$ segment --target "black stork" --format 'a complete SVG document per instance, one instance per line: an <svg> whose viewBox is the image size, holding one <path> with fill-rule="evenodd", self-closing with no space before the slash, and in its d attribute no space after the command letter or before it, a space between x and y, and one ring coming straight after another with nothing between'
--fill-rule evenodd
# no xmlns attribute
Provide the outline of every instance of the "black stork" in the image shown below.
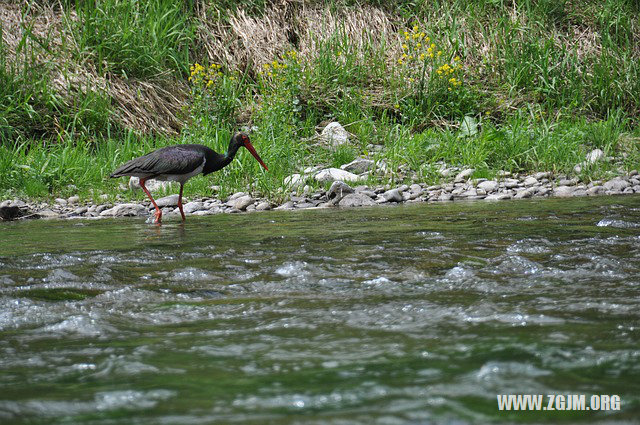
<svg viewBox="0 0 640 425"><path fill-rule="evenodd" d="M187 144L164 147L145 155L131 160L124 164L113 172L109 177L133 176L138 177L140 186L149 198L156 209L155 218L155 223L161 223L162 212L145 186L145 182L150 179L165 181L176 181L180 183L178 205L183 221L185 220L182 202L183 185L192 177L201 173L206 175L221 169L232 161L240 147L244 146L268 172L268 169L250 142L248 135L244 133L237 133L232 137L226 154L220 154L206 146L198 144Z"/></svg>

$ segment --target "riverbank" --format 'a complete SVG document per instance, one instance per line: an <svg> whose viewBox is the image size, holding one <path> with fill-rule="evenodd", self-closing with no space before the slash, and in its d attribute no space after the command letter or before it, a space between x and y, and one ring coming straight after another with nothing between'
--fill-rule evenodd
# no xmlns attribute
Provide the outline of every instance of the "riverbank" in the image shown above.
<svg viewBox="0 0 640 425"><path fill-rule="evenodd" d="M357 183L358 176L346 170L371 166L366 160L356 160L341 169L308 170L313 177L333 182L327 191L314 191L307 185L299 192L294 192L282 202L255 197L245 192L237 192L226 198L200 197L183 200L185 215L190 216L202 216L226 213L235 213L273 210L298 210L312 208L346 208L421 202L484 201L501 201L515 199L558 197L562 198L607 195L627 195L640 194L640 177L638 170L604 181L596 180L586 183L577 178L543 172L527 175L504 172L499 179L470 178L474 170L442 167L442 174L450 176L440 184L430 185L423 183L371 186ZM0 203L0 220L41 218L52 219L82 218L135 217L149 216L150 222L154 208L150 202L119 202L83 203L76 194L68 198L57 198L53 203L42 201L6 200ZM162 209L164 218L179 219L180 215L177 205L178 194L156 197L156 202ZM294 175L292 183L303 184L304 178L300 175ZM169 185L158 184L151 186L161 191L167 190ZM338 179L351 176L349 183ZM133 178L130 183L134 188L136 183Z"/></svg>
<svg viewBox="0 0 640 425"><path fill-rule="evenodd" d="M95 205L142 202L145 196L123 190L121 181L106 177L125 161L170 144L200 143L224 153L234 131L245 130L270 170L265 172L247 155L239 154L233 163L210 178L193 178L184 189L187 199L226 199L243 191L276 207L291 198L328 192L331 181L318 180L304 171L317 167L337 168L361 157L383 166L356 183L374 190L419 184L424 188L450 183L440 168L475 169L470 179L500 180L504 173L532 176L541 171L588 183L610 180L640 168L640 43L639 10L628 2L609 0L595 6L593 2L458 2L428 5L398 0L389 3L322 0L305 3L287 0L273 4L250 0L228 3L215 1L146 3L129 0L103 0L98 7L91 3L0 2L0 199L36 200L40 203L79 196L78 204ZM606 160L585 163L587 156L598 149ZM325 134L333 122L342 124L331 136ZM305 176L300 188L292 184L295 175Z"/></svg>

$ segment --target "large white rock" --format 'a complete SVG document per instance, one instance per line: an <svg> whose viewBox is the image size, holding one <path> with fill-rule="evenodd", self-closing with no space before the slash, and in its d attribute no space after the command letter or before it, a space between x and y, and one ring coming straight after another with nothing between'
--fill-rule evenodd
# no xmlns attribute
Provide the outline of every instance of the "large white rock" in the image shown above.
<svg viewBox="0 0 640 425"><path fill-rule="evenodd" d="M362 179L359 176L350 172L336 168L330 168L319 171L314 177L315 180L319 182L332 182L338 180L345 181L356 182Z"/></svg>
<svg viewBox="0 0 640 425"><path fill-rule="evenodd" d="M154 179L150 179L145 183L145 187L151 192L155 192L161 190L168 190L172 189L173 182L169 181L159 181ZM137 177L130 177L129 184L129 188L134 191L138 190L142 190L138 180L141 180Z"/></svg>
<svg viewBox="0 0 640 425"><path fill-rule="evenodd" d="M604 158L604 152L600 149L595 149L586 155L586 162L589 163L594 163Z"/></svg>
<svg viewBox="0 0 640 425"><path fill-rule="evenodd" d="M319 139L330 146L335 147L349 142L349 134L340 123L336 122L331 122L324 128Z"/></svg>

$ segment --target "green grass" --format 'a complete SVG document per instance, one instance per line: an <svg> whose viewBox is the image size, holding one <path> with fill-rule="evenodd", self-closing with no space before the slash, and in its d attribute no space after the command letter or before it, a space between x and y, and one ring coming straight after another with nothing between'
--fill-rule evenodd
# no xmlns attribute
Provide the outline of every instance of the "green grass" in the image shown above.
<svg viewBox="0 0 640 425"><path fill-rule="evenodd" d="M364 154L386 163L393 172L368 183L374 184L415 180L438 181L438 161L456 166L477 168L477 176L495 176L500 169L515 172L552 171L568 175L590 150L598 147L616 160L585 168L579 177L591 180L639 167L640 70L640 8L635 1L609 0L603 2L534 0L434 1L313 1L310 6L345 12L364 6L384 9L397 30L382 37L364 21L359 29L340 23L332 33L312 35L312 49L303 50L290 43L266 63L213 63L199 33L206 30L199 11L208 6L206 18L228 29L231 17L241 9L256 19L267 19L271 6L264 1L214 2L136 2L132 0L105 0L86 2L63 2L63 27L61 43L54 43L54 36L26 30L15 52L0 42L0 196L51 197L79 193L85 198L95 198L101 193L143 198L118 188L125 181L108 179L109 173L126 160L167 144L202 143L224 152L231 134L243 125L251 127L251 139L270 170L266 172L243 150L234 163L211 178L195 178L186 187L187 197L211 195L211 184L222 186L220 197L243 189L274 199L286 199L285 177L312 165L338 166ZM182 108L185 125L177 137L158 131L144 134L120 119L125 102L114 93L94 85L68 85L66 93L55 86L61 75L71 82L80 66L109 81L140 82L166 89L180 80L190 85L189 102ZM332 120L340 121L356 137L349 146L334 150L313 143L317 125ZM465 132L461 124L467 116L478 124L477 131ZM292 14L303 13L291 3Z"/></svg>

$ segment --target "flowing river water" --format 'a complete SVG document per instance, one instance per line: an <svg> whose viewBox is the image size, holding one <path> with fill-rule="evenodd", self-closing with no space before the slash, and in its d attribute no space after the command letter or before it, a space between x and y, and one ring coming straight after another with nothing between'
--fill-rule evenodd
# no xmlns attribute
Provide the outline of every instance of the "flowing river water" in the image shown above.
<svg viewBox="0 0 640 425"><path fill-rule="evenodd" d="M0 224L0 424L171 424L228 423L259 424L332 424L601 423L640 423L640 200L639 196L552 200L434 204L340 210L314 210L189 217L185 224L169 220L161 226L145 224L143 219L27 221ZM619 410L500 411L497 400L499 394L529 394L554 395L585 395L587 408L593 395L618 395Z"/></svg>

